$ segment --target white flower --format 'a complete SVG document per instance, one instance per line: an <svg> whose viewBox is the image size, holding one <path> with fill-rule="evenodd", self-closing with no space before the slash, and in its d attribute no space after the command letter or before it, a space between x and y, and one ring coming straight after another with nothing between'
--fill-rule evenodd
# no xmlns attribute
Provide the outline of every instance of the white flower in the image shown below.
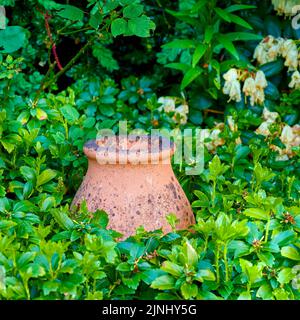
<svg viewBox="0 0 300 320"><path fill-rule="evenodd" d="M176 122L182 124L186 124L188 119L187 115L189 111L189 108L187 104L181 104L175 110L174 109L175 113L173 117L174 122Z"/></svg>
<svg viewBox="0 0 300 320"><path fill-rule="evenodd" d="M263 113L263 118L265 121L261 123L259 127L256 129L256 133L259 134L266 136L268 136L270 133L269 129L271 125L272 124L274 123L279 115L277 112L271 112L265 107L264 106Z"/></svg>
<svg viewBox="0 0 300 320"><path fill-rule="evenodd" d="M245 96L250 96L254 94L256 89L256 87L255 80L251 77L249 77L245 80L243 88L243 93L244 91Z"/></svg>
<svg viewBox="0 0 300 320"><path fill-rule="evenodd" d="M264 72L260 70L256 72L255 78L254 80L251 76L247 78L246 79L244 83L243 90L245 97L251 96L250 97L250 103L252 107L256 104L263 104L264 100L265 100L264 89L268 85Z"/></svg>
<svg viewBox="0 0 300 320"><path fill-rule="evenodd" d="M209 138L210 134L210 129L201 129L201 138L204 140L208 138Z"/></svg>
<svg viewBox="0 0 300 320"><path fill-rule="evenodd" d="M189 112L189 108L187 104L183 104L179 106L174 110L178 113L183 114L187 114Z"/></svg>
<svg viewBox="0 0 300 320"><path fill-rule="evenodd" d="M253 106L255 104L262 105L265 99L265 95L263 90L261 89L257 89L254 96L254 102Z"/></svg>
<svg viewBox="0 0 300 320"><path fill-rule="evenodd" d="M263 112L263 116L264 120L268 121L269 122L274 123L279 115L277 112L271 112L265 107L264 106Z"/></svg>
<svg viewBox="0 0 300 320"><path fill-rule="evenodd" d="M232 132L237 132L238 130L238 126L235 122L232 116L228 116L227 118L227 122L229 127ZM235 142L237 145L242 143L240 136L239 138L238 136L235 140Z"/></svg>
<svg viewBox="0 0 300 320"><path fill-rule="evenodd" d="M256 88L258 88L262 89L266 88L268 84L263 71L259 70L260 71L257 71L255 78L255 82Z"/></svg>
<svg viewBox="0 0 300 320"><path fill-rule="evenodd" d="M281 142L286 145L290 145L294 139L295 137L292 129L293 128L288 125L285 125L282 131L280 138Z"/></svg>
<svg viewBox="0 0 300 320"><path fill-rule="evenodd" d="M223 138L219 137L219 135L224 127L224 123L219 123L212 129L202 129L201 132L201 137L203 140L207 139L211 140L204 142L204 144L208 150L214 152L217 147L222 145L226 142L225 141Z"/></svg>
<svg viewBox="0 0 300 320"><path fill-rule="evenodd" d="M229 95L230 98L229 101L233 100L239 102L241 101L241 85L239 81L237 80L233 80L230 82L225 82L223 89L223 93Z"/></svg>
<svg viewBox="0 0 300 320"><path fill-rule="evenodd" d="M262 42L256 47L253 57L260 63L258 64L263 64L267 62L268 62L268 50L267 52L266 48Z"/></svg>
<svg viewBox="0 0 300 320"><path fill-rule="evenodd" d="M299 136L300 136L300 125L298 124L297 124L292 127L293 133Z"/></svg>
<svg viewBox="0 0 300 320"><path fill-rule="evenodd" d="M281 155L277 155L275 159L277 161L288 161L289 159L289 158L287 154L279 154Z"/></svg>
<svg viewBox="0 0 300 320"><path fill-rule="evenodd" d="M186 124L187 122L187 118L188 120L187 114L183 113L175 113L172 119L173 119L174 122L180 124Z"/></svg>
<svg viewBox="0 0 300 320"><path fill-rule="evenodd" d="M256 48L254 52L254 56L253 57L257 60L259 64L264 64L276 60L281 55L285 60L285 66L287 66L289 71L293 71L297 70L298 65L298 61L299 55L297 46L294 40L290 39L286 40L280 37L276 38L272 36L268 36L262 40ZM280 8L280 4L278 2L278 8Z"/></svg>
<svg viewBox="0 0 300 320"><path fill-rule="evenodd" d="M234 68L232 68L228 70L223 76L223 77L226 81L230 82L234 80L237 80L238 78L238 70Z"/></svg>
<svg viewBox="0 0 300 320"><path fill-rule="evenodd" d="M158 99L158 103L160 103L163 105L159 107L158 110L161 111L163 110L168 113L168 112L172 112L175 111L175 98L169 97L161 97Z"/></svg>
<svg viewBox="0 0 300 320"><path fill-rule="evenodd" d="M265 121L263 121L260 125L255 131L258 134L260 134L266 137L270 134L270 133L269 129L271 124L274 123L279 115L277 112L273 112L269 111L265 106L263 112L263 117Z"/></svg>
<svg viewBox="0 0 300 320"><path fill-rule="evenodd" d="M298 50L297 46L293 40L289 39L287 40L285 40L281 48L281 53L282 55L285 59L285 66L289 67L288 71L293 71L297 70L298 64Z"/></svg>
<svg viewBox="0 0 300 320"><path fill-rule="evenodd" d="M300 73L297 71L296 71L292 74L291 81L289 84L290 89L291 88L300 89Z"/></svg>
<svg viewBox="0 0 300 320"><path fill-rule="evenodd" d="M274 7L274 10L277 11L278 16L279 15L283 15L287 17L290 17L294 15L293 11L293 7L298 4L299 4L298 0L272 0L272 3Z"/></svg>
<svg viewBox="0 0 300 320"><path fill-rule="evenodd" d="M270 61L273 61L277 59L277 58L280 54L282 46L284 42L284 39L280 37L278 38L273 38L273 40L270 47L268 51L268 56Z"/></svg>
<svg viewBox="0 0 300 320"><path fill-rule="evenodd" d="M282 130L280 138L281 142L285 145L285 149L282 149L279 151L280 155L286 154L288 157L292 157L296 154L295 153L292 149L294 147L299 147L300 145L300 126L298 125L291 127L289 125L285 125L283 129Z"/></svg>
<svg viewBox="0 0 300 320"><path fill-rule="evenodd" d="M238 70L234 68L230 68L223 76L224 80L225 78L225 83L223 89L223 93L229 95L230 98L229 101L233 100L238 102L241 101L241 87L240 83L238 79Z"/></svg>
<svg viewBox="0 0 300 320"><path fill-rule="evenodd" d="M273 122L267 121L263 121L265 122L262 122L258 128L257 128L255 132L258 134L265 136L268 136L270 133L269 128L272 123Z"/></svg>
<svg viewBox="0 0 300 320"><path fill-rule="evenodd" d="M284 41L284 39L280 37L279 38L275 38L272 36L268 36L265 38L259 43L254 52L254 59L255 59L260 63L258 64L263 64L276 60L277 58L281 53L281 47Z"/></svg>
<svg viewBox="0 0 300 320"><path fill-rule="evenodd" d="M232 116L228 116L227 118L227 122L229 127L232 132L236 132L238 129L237 125L234 120Z"/></svg>
<svg viewBox="0 0 300 320"><path fill-rule="evenodd" d="M219 136L221 132L221 130L219 129L213 129L211 133L210 137L212 140L213 144L215 147L223 145L225 142L225 140Z"/></svg>

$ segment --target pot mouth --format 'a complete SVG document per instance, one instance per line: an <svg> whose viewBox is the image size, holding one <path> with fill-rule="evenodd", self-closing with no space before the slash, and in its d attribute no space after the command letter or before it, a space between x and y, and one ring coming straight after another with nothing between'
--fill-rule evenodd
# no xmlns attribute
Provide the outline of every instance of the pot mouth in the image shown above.
<svg viewBox="0 0 300 320"><path fill-rule="evenodd" d="M147 164L170 163L170 159L175 151L175 143L166 137L155 135L119 135L117 136L107 136L87 141L84 145L83 149L85 154L89 159L96 160L101 164Z"/></svg>

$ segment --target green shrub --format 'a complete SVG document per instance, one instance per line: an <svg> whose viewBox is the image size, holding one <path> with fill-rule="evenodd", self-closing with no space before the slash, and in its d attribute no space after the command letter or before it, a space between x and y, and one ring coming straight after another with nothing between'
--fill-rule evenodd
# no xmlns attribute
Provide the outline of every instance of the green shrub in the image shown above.
<svg viewBox="0 0 300 320"><path fill-rule="evenodd" d="M212 1L181 0L177 1L74 1L71 5L49 0L31 0L24 2L0 1L7 9L8 26L0 33L0 299L299 299L300 221L299 103L300 98L294 54L298 44L299 31L292 28L290 20L278 17L270 1ZM132 238L118 242L118 232L107 229L108 217L104 212L89 213L84 203L76 214L70 208L70 204L87 168L87 162L81 150L85 141L94 137L100 128L111 128L117 132L119 120L127 120L128 129L140 128L149 132L154 128L203 128L206 134L204 171L198 176L187 176L184 169L193 167L192 161L184 161L173 168L193 207L197 222L190 230L175 231L176 218L170 215L168 220L174 231L165 235L159 230L147 233L141 226ZM257 86L254 91L249 89L253 80ZM271 58L270 48L277 52ZM189 112L181 111L183 105Z"/></svg>

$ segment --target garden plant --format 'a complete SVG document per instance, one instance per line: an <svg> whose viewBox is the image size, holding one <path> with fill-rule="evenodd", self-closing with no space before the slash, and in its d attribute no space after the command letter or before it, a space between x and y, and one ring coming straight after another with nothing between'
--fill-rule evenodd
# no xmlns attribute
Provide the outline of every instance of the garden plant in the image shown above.
<svg viewBox="0 0 300 320"><path fill-rule="evenodd" d="M59 0L1 0L0 32L0 300L9 300L160 299L173 300L300 300L300 295L300 51L300 9L298 0L144 0ZM165 234L160 230L148 232L141 225L133 236L119 242L120 233L107 228L109 217L103 210L89 213L85 201L75 210L71 203L87 169L87 160L83 153L83 144L90 139L94 139L100 129L107 128L118 133L119 121L126 120L129 129L142 129L150 133L151 129L190 130L204 129L204 170L198 175L185 174L196 165L190 158L172 166L193 209L196 223L187 230L176 230L177 219L173 212L167 213L172 232Z"/></svg>

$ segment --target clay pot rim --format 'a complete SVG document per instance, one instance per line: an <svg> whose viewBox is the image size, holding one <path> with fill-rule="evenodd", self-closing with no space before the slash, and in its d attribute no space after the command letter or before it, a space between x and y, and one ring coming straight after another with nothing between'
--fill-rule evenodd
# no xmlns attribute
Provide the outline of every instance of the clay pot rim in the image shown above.
<svg viewBox="0 0 300 320"><path fill-rule="evenodd" d="M97 160L100 164L115 163L120 163L124 164L129 163L139 163L148 164L160 162L165 159L167 163L175 151L175 146L174 142L169 139L162 136L139 135L140 142L147 142L148 150L142 149L129 149L117 150L111 146L109 150L108 147L105 143L103 145L103 140L95 139L88 140L84 145L83 150L88 159L93 160ZM125 136L116 136L117 146L119 145L119 138L126 139L127 143L136 142L129 138ZM159 139L159 151L157 148L158 144L157 139ZM152 141L155 144L151 144ZM153 148L149 148L150 145Z"/></svg>

